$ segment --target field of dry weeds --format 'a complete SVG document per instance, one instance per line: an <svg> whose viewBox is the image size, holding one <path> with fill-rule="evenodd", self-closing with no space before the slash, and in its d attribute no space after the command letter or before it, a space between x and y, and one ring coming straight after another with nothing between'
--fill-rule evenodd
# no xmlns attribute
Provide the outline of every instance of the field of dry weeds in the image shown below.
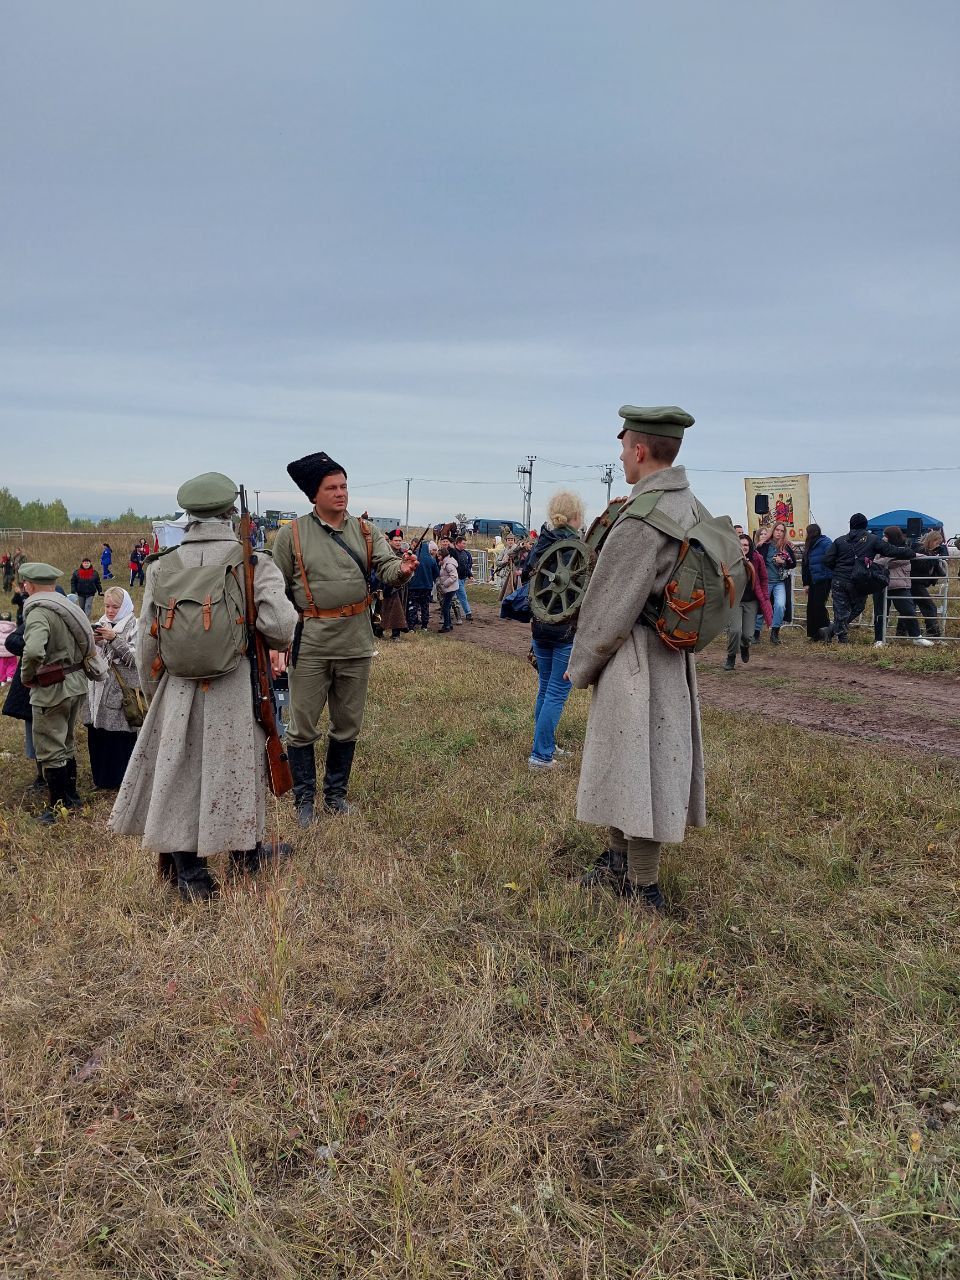
<svg viewBox="0 0 960 1280"><path fill-rule="evenodd" d="M577 758L588 699L574 694L560 730L575 763L548 777L526 772L534 674L518 659L429 637L408 638L379 656L354 784L357 815L323 822L304 839L289 870L256 884L229 884L217 905L191 910L163 893L136 844L105 832L110 797L94 795L85 813L46 833L32 821L18 723L0 720L3 790L0 812L0 1204L0 1273L5 1277L172 1277L562 1280L905 1277L928 1280L960 1274L958 995L957 947L960 797L953 765L847 745L734 714L707 712L710 826L665 859L670 919L654 919L579 889L574 878L602 841L573 817ZM276 809L276 830L292 835L291 809Z"/></svg>

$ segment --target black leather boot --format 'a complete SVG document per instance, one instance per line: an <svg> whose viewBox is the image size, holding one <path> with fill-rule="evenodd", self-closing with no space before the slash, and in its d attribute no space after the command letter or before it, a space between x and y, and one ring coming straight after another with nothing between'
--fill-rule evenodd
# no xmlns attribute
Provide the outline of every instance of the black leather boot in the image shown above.
<svg viewBox="0 0 960 1280"><path fill-rule="evenodd" d="M629 880L625 880L619 892L622 897L661 914L667 914L667 906L658 883L642 886L635 884Z"/></svg>
<svg viewBox="0 0 960 1280"><path fill-rule="evenodd" d="M272 864L278 864L292 857L294 850L291 844L279 841L261 841L255 848L247 850L232 850L230 854L230 873L233 878L239 875L255 875Z"/></svg>
<svg viewBox="0 0 960 1280"><path fill-rule="evenodd" d="M77 767L76 758L68 760L66 767L67 771L67 784L64 802L69 809L78 809L82 807L82 800L77 791Z"/></svg>
<svg viewBox="0 0 960 1280"><path fill-rule="evenodd" d="M303 828L308 828L314 821L314 805L316 790L316 769L314 745L296 746L288 744L286 748L294 784L293 793L296 814L299 825Z"/></svg>
<svg viewBox="0 0 960 1280"><path fill-rule="evenodd" d="M177 889L181 898L189 902L203 902L215 897L219 891L216 883L211 876L207 866L206 858L199 857L196 853L188 851L174 852L173 857L177 873Z"/></svg>
<svg viewBox="0 0 960 1280"><path fill-rule="evenodd" d="M37 763L37 777L27 788L27 793L40 792L46 789L46 784L42 766Z"/></svg>
<svg viewBox="0 0 960 1280"><path fill-rule="evenodd" d="M58 768L45 767L44 773L48 791L48 808L38 815L37 820L44 825L52 825L56 823L59 813L65 811L70 808L67 799L67 790L69 786L68 773L68 766L64 765Z"/></svg>
<svg viewBox="0 0 960 1280"><path fill-rule="evenodd" d="M339 814L347 814L351 811L346 799L346 794L357 742L343 742L330 738L328 742L325 773L323 787L324 807L327 812Z"/></svg>
<svg viewBox="0 0 960 1280"><path fill-rule="evenodd" d="M586 871L580 878L579 882L581 886L589 888L610 888L618 892L626 881L627 867L627 854L623 851L607 848Z"/></svg>

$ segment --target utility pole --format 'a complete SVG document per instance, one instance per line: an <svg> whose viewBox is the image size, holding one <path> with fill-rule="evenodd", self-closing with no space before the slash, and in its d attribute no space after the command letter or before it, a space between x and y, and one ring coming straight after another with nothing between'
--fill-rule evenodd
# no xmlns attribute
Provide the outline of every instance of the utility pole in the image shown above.
<svg viewBox="0 0 960 1280"><path fill-rule="evenodd" d="M404 525L405 531L409 527L410 505L410 487L413 477L406 477L406 509Z"/></svg>
<svg viewBox="0 0 960 1280"><path fill-rule="evenodd" d="M256 513L259 518L259 498L260 490L255 488L256 506Z"/></svg>
<svg viewBox="0 0 960 1280"><path fill-rule="evenodd" d="M521 464L518 468L518 474L521 480L521 487L524 494L524 522L526 530L530 531L532 516L532 491L533 465L537 457L528 455L526 467Z"/></svg>
<svg viewBox="0 0 960 1280"><path fill-rule="evenodd" d="M605 483L607 488L607 505L609 506L614 471L613 464L606 464L603 468L601 474L601 483Z"/></svg>

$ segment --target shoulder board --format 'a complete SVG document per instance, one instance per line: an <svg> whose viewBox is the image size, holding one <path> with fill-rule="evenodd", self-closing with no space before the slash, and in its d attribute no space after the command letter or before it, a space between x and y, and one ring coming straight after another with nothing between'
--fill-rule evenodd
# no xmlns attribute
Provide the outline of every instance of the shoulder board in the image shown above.
<svg viewBox="0 0 960 1280"><path fill-rule="evenodd" d="M642 493L625 505L619 518L630 518L645 519L654 511L663 495L664 491L650 490Z"/></svg>
<svg viewBox="0 0 960 1280"><path fill-rule="evenodd" d="M179 550L179 546L160 548L159 550L148 555L143 562L145 566L159 560L172 552Z"/></svg>
<svg viewBox="0 0 960 1280"><path fill-rule="evenodd" d="M620 518L629 518L640 519L667 536L681 542L686 541L686 531L669 517L656 509L665 491L650 490L640 494L626 506Z"/></svg>

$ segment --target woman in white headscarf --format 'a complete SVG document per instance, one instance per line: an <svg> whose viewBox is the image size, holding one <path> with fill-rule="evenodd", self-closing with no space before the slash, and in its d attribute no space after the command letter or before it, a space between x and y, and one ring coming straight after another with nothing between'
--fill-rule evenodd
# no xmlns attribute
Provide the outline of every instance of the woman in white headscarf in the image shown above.
<svg viewBox="0 0 960 1280"><path fill-rule="evenodd" d="M88 749L93 783L98 789L117 790L120 786L136 740L136 727L130 725L124 710L121 681L134 688L140 688L135 659L137 622L131 597L125 589L115 586L104 592L104 616L94 624L97 651L110 667L107 677L100 683L89 682L84 722L87 726Z"/></svg>

